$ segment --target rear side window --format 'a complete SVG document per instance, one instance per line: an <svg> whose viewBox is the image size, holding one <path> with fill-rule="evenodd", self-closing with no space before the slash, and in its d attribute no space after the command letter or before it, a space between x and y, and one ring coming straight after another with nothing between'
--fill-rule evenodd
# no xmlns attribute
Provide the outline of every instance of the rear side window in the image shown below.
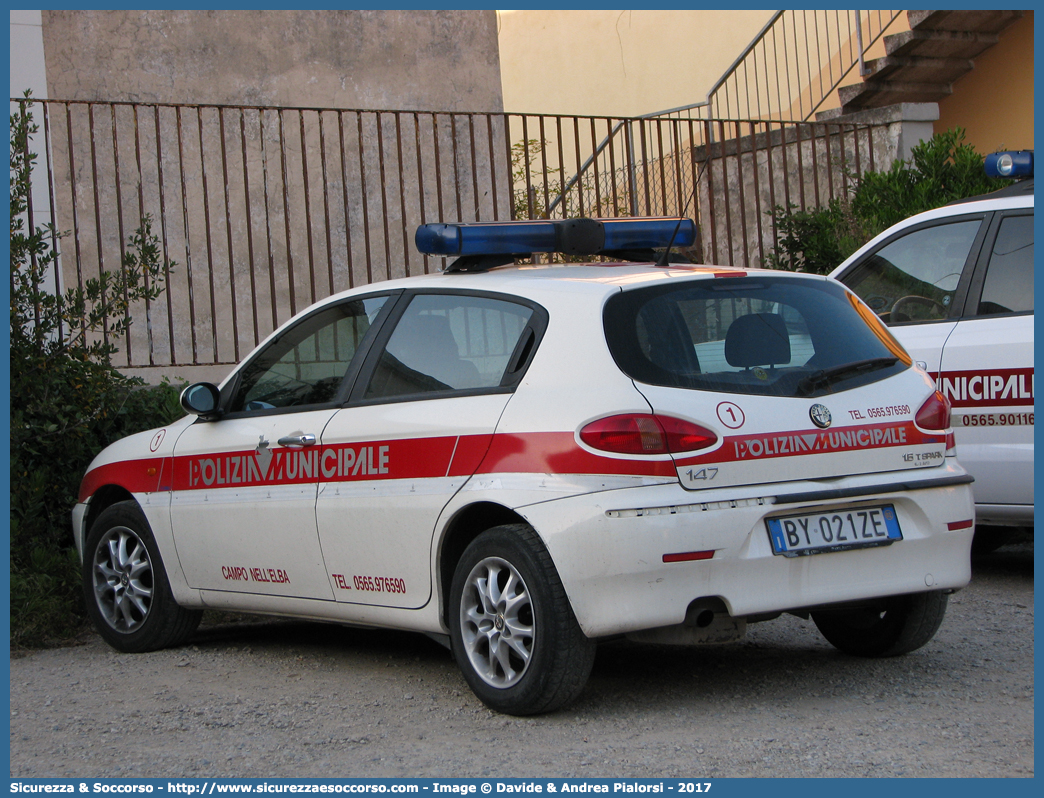
<svg viewBox="0 0 1044 798"><path fill-rule="evenodd" d="M364 396L366 400L457 391L479 391L500 388L510 367L515 367L521 359L516 353L525 333L532 334L528 327L534 309L517 303L484 297L434 294L415 296L407 307L380 357Z"/></svg>
<svg viewBox="0 0 1044 798"><path fill-rule="evenodd" d="M1033 252L1034 248L1033 227L1033 216L1008 216L1002 220L991 254L980 301L977 310L977 315L991 315L1033 311Z"/></svg>
<svg viewBox="0 0 1044 798"><path fill-rule="evenodd" d="M609 300L604 311L604 326L609 347L620 369L638 382L699 390L787 396L812 396L846 389L887 377L909 366L909 358L884 327L839 284L825 280L749 277L693 281L622 292Z"/></svg>

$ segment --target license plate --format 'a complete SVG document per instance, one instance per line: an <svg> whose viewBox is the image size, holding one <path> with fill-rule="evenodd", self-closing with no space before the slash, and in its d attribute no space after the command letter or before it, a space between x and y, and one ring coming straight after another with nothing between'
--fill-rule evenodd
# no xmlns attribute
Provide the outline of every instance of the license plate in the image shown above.
<svg viewBox="0 0 1044 798"><path fill-rule="evenodd" d="M886 545L903 538L893 505L882 506L766 519L769 534L774 554L790 557Z"/></svg>

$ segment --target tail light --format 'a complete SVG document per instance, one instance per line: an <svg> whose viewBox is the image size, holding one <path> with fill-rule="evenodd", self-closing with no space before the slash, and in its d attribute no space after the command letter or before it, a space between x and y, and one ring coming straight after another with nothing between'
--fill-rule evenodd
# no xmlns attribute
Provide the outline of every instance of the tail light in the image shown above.
<svg viewBox="0 0 1044 798"><path fill-rule="evenodd" d="M703 427L674 417L666 416L654 416L663 427L667 438L667 446L670 453L677 454L705 449L715 444L718 439L714 432Z"/></svg>
<svg viewBox="0 0 1044 798"><path fill-rule="evenodd" d="M936 390L924 403L915 415L915 422L917 426L926 431L944 433L951 427L951 408L949 402L940 391Z"/></svg>
<svg viewBox="0 0 1044 798"><path fill-rule="evenodd" d="M654 454L676 454L704 449L716 443L717 437L715 433L703 427L674 417L648 414L624 414L599 419L585 426L579 433L581 441L594 449L619 454L649 455Z"/></svg>

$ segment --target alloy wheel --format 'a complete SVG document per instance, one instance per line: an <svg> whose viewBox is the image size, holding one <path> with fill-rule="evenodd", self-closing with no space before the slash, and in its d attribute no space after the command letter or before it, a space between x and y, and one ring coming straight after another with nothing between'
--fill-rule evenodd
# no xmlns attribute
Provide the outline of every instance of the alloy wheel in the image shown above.
<svg viewBox="0 0 1044 798"><path fill-rule="evenodd" d="M476 564L468 575L461 598L460 615L461 635L466 653L476 673L489 685L496 688L511 688L524 676L532 660L536 630L532 601L524 580L518 570L507 561L497 557L487 557Z"/></svg>
<svg viewBox="0 0 1044 798"><path fill-rule="evenodd" d="M112 628L121 633L131 633L137 630L146 619L152 604L154 581L153 567L145 544L135 532L124 526L116 526L107 531L99 541L95 551L93 565L94 597L103 617Z"/></svg>

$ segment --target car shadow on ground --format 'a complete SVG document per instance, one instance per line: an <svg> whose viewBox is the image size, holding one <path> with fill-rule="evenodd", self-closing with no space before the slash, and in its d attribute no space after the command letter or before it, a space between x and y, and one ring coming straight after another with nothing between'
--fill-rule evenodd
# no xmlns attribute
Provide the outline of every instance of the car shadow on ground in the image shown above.
<svg viewBox="0 0 1044 798"><path fill-rule="evenodd" d="M1010 541L991 552L979 553L973 552L972 559L973 578L987 575L1021 577L1032 579L1034 574L1034 538L1032 530L1020 529L1012 535Z"/></svg>
<svg viewBox="0 0 1044 798"><path fill-rule="evenodd" d="M619 638L601 643L589 684L575 706L579 711L606 705L678 706L708 699L708 692L722 699L762 702L770 695L772 703L786 705L809 697L810 684L818 686L812 692L827 701L832 697L871 698L877 701L895 691L894 683L930 665L941 673L961 666L962 652L936 639L925 648L904 657L870 660L840 654L822 638L811 621L786 614L775 620L749 626L746 638L728 645L695 647L652 645ZM350 667L354 663L390 663L421 676L436 670L467 691L448 650L438 642L419 633L208 611L190 644L205 650L238 647L287 655L295 653L334 657ZM1033 537L1022 533L1019 538L993 552L972 557L973 580L999 582L1033 579Z"/></svg>
<svg viewBox="0 0 1044 798"><path fill-rule="evenodd" d="M206 611L201 625L190 642L198 647L231 645L280 648L284 647L366 651L377 657L400 656L405 658L444 659L451 657L446 648L424 634L385 629L344 626L339 624Z"/></svg>

